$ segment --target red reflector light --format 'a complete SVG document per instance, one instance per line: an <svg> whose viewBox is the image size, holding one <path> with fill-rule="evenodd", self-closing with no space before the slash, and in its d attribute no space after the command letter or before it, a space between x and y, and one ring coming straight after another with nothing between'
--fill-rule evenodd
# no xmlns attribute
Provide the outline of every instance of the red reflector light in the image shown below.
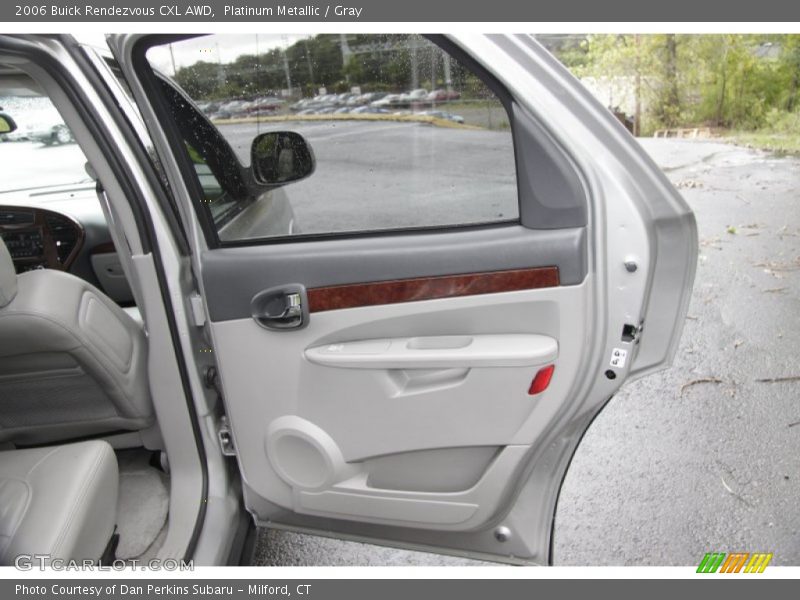
<svg viewBox="0 0 800 600"><path fill-rule="evenodd" d="M529 389L529 395L536 395L546 390L551 381L554 370L554 365L549 365L542 368L538 371L533 380Z"/></svg>

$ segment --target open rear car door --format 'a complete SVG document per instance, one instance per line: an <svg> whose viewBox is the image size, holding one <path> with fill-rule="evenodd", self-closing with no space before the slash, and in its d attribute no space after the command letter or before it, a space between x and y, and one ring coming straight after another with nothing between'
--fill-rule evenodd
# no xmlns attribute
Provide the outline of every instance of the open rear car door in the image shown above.
<svg viewBox="0 0 800 600"><path fill-rule="evenodd" d="M490 81L506 103L514 142L520 218L504 224L281 240L228 245L208 235L199 203L175 152L174 132L154 94L142 53L147 36L115 35L109 41L145 119L190 229L209 337L217 363L233 453L241 473L246 507L259 525L512 562L548 564L556 502L568 464L591 421L626 380L668 367L675 352L688 306L697 255L696 221L687 204L623 126L530 36L466 34L433 39Z"/></svg>

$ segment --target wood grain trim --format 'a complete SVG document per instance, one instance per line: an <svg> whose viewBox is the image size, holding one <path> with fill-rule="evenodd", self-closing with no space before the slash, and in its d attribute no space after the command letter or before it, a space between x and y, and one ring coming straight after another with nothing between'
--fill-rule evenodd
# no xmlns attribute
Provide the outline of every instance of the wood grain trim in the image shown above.
<svg viewBox="0 0 800 600"><path fill-rule="evenodd" d="M116 253L116 249L114 244L112 241L108 241L96 245L91 248L90 253L91 255L100 254Z"/></svg>
<svg viewBox="0 0 800 600"><path fill-rule="evenodd" d="M309 289L307 293L310 312L320 312L330 310L399 303L435 299L516 291L559 286L559 272L557 266L501 271L374 282L315 288Z"/></svg>

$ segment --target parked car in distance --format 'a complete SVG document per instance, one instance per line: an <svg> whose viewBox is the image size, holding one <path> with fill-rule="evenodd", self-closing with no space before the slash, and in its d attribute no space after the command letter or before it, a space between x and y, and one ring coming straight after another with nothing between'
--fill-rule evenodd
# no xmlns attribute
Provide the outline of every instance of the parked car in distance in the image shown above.
<svg viewBox="0 0 800 600"><path fill-rule="evenodd" d="M427 95L426 100L433 102L440 102L448 100L448 94L447 90L437 89L432 91Z"/></svg>
<svg viewBox="0 0 800 600"><path fill-rule="evenodd" d="M401 102L401 94L387 94L387 95L377 100L370 103L370 106L377 107L385 107Z"/></svg>
<svg viewBox="0 0 800 600"><path fill-rule="evenodd" d="M428 116L451 121L462 124L464 123L464 118L459 115L455 115L444 111L432 110L428 110L415 113L414 114L422 116Z"/></svg>
<svg viewBox="0 0 800 600"><path fill-rule="evenodd" d="M32 141L40 142L47 146L73 143L75 140L69 128L61 121L59 117L55 116L54 119L29 126L26 130L26 137Z"/></svg>
<svg viewBox="0 0 800 600"><path fill-rule="evenodd" d="M232 113L223 110L219 110L209 115L209 118L214 121L219 120L227 120L233 118Z"/></svg>
<svg viewBox="0 0 800 600"><path fill-rule="evenodd" d="M419 88L411 91L407 93L401 95L400 102L418 102L423 101L427 98L428 94L427 90L423 88Z"/></svg>
<svg viewBox="0 0 800 600"><path fill-rule="evenodd" d="M384 108L379 107L375 106L362 106L351 110L349 114L390 114L390 111Z"/></svg>
<svg viewBox="0 0 800 600"><path fill-rule="evenodd" d="M204 114L209 115L213 114L219 111L220 103L208 101L210 102L199 102L197 105L198 107Z"/></svg>
<svg viewBox="0 0 800 600"><path fill-rule="evenodd" d="M285 100L272 96L268 96L264 97L258 98L252 102L252 111L268 111L275 112L285 105Z"/></svg>

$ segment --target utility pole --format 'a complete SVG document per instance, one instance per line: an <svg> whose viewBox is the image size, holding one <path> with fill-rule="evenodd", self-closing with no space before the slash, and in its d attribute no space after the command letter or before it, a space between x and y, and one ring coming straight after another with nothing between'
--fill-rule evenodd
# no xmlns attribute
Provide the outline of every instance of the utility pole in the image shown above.
<svg viewBox="0 0 800 600"><path fill-rule="evenodd" d="M430 74L430 92L436 88L437 54L438 47L430 46L431 55Z"/></svg>
<svg viewBox="0 0 800 600"><path fill-rule="evenodd" d="M347 41L346 35L342 33L340 36L340 44L342 57L342 61L344 69L345 75L345 79L349 85L350 82L350 76L348 72L347 67L350 61L352 53Z"/></svg>
<svg viewBox="0 0 800 600"><path fill-rule="evenodd" d="M342 58L343 67L347 66L350 60L352 53L350 48L345 34L340 34L340 43Z"/></svg>
<svg viewBox="0 0 800 600"><path fill-rule="evenodd" d="M172 70L172 74L174 78L176 74L176 66L173 48L173 46L171 43L168 46L170 55Z"/></svg>
<svg viewBox="0 0 800 600"><path fill-rule="evenodd" d="M409 38L411 54L411 63L412 73L411 88L416 90L419 86L419 76L418 53L418 39L417 35L413 34Z"/></svg>
<svg viewBox="0 0 800 600"><path fill-rule="evenodd" d="M303 40L306 53L306 57L309 74L309 83L311 88L314 89L315 86L314 81L314 75L312 62L310 54L310 51L307 38Z"/></svg>
<svg viewBox="0 0 800 600"><path fill-rule="evenodd" d="M225 77L224 68L222 64L219 44L217 41L215 44L216 49L217 61L217 81L220 88L225 85Z"/></svg>
<svg viewBox="0 0 800 600"><path fill-rule="evenodd" d="M443 61L444 75L447 92L451 92L452 90L451 65L450 61L450 57L447 52L443 52Z"/></svg>
<svg viewBox="0 0 800 600"><path fill-rule="evenodd" d="M282 46L282 55L285 74L287 85L288 93L291 94L292 92L292 84L290 70L286 51L286 47L288 44L288 36L282 36L284 43Z"/></svg>

